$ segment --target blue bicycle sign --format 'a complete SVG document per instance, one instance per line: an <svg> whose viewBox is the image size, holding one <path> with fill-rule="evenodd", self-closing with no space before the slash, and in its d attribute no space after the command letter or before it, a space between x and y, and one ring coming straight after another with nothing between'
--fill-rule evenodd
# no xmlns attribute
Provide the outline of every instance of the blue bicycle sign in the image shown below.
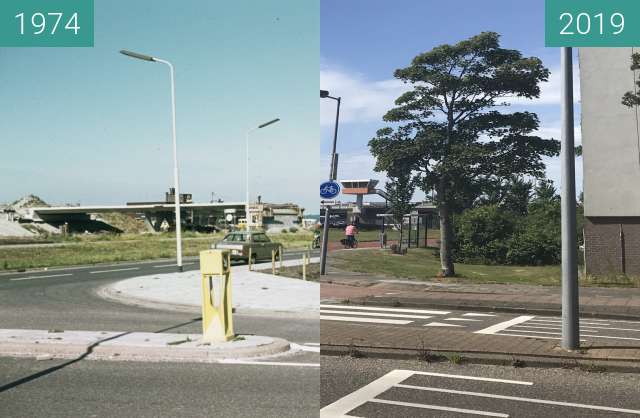
<svg viewBox="0 0 640 418"><path fill-rule="evenodd" d="M340 186L337 182L333 181L328 181L320 184L320 197L324 199L332 199L339 195L340 191Z"/></svg>

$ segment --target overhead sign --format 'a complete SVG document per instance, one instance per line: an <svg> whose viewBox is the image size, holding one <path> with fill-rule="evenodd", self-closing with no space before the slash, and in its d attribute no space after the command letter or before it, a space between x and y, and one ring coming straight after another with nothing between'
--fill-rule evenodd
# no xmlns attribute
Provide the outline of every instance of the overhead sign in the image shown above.
<svg viewBox="0 0 640 418"><path fill-rule="evenodd" d="M545 0L545 47L629 47L640 46L640 1L636 0Z"/></svg>
<svg viewBox="0 0 640 418"><path fill-rule="evenodd" d="M320 197L324 199L332 199L339 195L340 191L340 186L337 182L333 181L328 181L320 184Z"/></svg>

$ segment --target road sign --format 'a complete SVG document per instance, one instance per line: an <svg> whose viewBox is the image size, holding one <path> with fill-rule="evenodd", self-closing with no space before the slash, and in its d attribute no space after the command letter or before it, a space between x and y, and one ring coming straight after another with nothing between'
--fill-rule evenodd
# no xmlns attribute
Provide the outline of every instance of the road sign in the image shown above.
<svg viewBox="0 0 640 418"><path fill-rule="evenodd" d="M324 199L332 199L339 195L340 191L340 186L337 182L333 181L328 181L320 184L320 197Z"/></svg>

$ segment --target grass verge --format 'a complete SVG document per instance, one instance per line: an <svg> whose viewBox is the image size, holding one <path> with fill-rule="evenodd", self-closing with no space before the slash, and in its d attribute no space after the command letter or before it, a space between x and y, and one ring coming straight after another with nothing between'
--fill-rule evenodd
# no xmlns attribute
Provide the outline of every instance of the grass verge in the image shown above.
<svg viewBox="0 0 640 418"><path fill-rule="evenodd" d="M434 280L438 275L440 268L439 258L434 255L435 249L410 249L407 254L403 256L391 254L390 250L372 249L366 249L351 251L337 251L332 253L328 260L332 266L342 270L359 272L401 278L424 280ZM504 284L508 283L553 286L559 286L561 282L561 271L559 265L545 266L475 265L456 263L456 278L437 280L454 282L466 280L481 284L490 283ZM615 287L640 287L640 277L616 276L591 277L580 277L580 286Z"/></svg>
<svg viewBox="0 0 640 418"><path fill-rule="evenodd" d="M96 235L76 236L72 239L50 246L32 246L0 248L0 270L7 270L37 268L129 261L136 261L175 257L175 234L144 234L140 235L128 234L119 235L107 234ZM222 238L223 234L202 234L188 233L183 239L183 256L194 256L203 250L209 249L212 243ZM286 248L298 248L308 246L312 239L313 235L305 231L295 233L279 234L270 235L271 239L281 243Z"/></svg>

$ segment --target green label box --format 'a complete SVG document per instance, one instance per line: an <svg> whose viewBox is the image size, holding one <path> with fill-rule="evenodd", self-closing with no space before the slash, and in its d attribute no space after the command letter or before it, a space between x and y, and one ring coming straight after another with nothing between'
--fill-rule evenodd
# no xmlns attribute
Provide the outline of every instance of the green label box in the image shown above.
<svg viewBox="0 0 640 418"><path fill-rule="evenodd" d="M550 47L629 47L640 46L640 0L545 0L545 46Z"/></svg>
<svg viewBox="0 0 640 418"><path fill-rule="evenodd" d="M94 47L94 0L0 0L0 47Z"/></svg>

